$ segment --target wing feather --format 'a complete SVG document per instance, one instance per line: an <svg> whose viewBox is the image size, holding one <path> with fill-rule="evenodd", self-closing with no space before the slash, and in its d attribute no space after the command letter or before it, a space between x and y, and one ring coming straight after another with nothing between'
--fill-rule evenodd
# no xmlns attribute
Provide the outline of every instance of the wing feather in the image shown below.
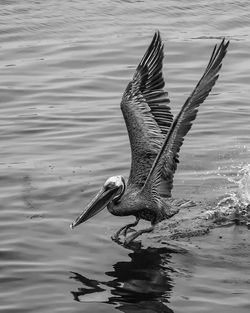
<svg viewBox="0 0 250 313"><path fill-rule="evenodd" d="M147 50L138 66L132 79L125 90L121 103L121 108L127 128L130 141L131 151L132 156L130 177L128 183L137 185L142 188L155 158L161 147L165 137L172 122L173 118L168 105L169 101L167 92L163 90L165 84L162 73L163 51L163 45L160 37L160 33L156 32Z"/></svg>
<svg viewBox="0 0 250 313"><path fill-rule="evenodd" d="M225 42L224 38L219 46L220 47L215 46L206 69L202 77L191 94L186 101L179 113L174 120L170 128L163 144L155 160L143 187L141 192L153 192L157 197L161 173L163 165L169 172L176 170L176 162L172 161L177 157L184 140L185 136L190 129L198 111L198 108L204 101L209 94L219 75L218 73L222 65L222 61L227 51L229 41Z"/></svg>

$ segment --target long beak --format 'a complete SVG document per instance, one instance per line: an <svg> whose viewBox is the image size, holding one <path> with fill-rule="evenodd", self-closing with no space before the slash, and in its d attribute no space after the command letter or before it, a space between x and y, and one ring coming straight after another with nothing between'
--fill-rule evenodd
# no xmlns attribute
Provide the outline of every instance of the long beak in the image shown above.
<svg viewBox="0 0 250 313"><path fill-rule="evenodd" d="M84 212L70 225L71 229L86 221L104 209L112 200L116 195L118 188L106 189L103 186L101 189L95 197L89 204Z"/></svg>

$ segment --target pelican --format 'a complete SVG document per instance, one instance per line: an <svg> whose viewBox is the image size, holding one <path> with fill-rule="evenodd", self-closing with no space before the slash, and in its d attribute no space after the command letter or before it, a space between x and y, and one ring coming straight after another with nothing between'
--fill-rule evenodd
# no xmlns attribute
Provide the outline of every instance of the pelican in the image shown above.
<svg viewBox="0 0 250 313"><path fill-rule="evenodd" d="M119 235L124 234L124 244L128 244L142 234L153 231L156 224L177 214L180 209L179 205L174 205L171 196L171 192L173 185L173 179L179 160L179 152L185 137L196 117L199 106L204 102L218 78L218 73L222 65L222 60L226 54L229 41L222 40L219 46L215 45L210 59L203 75L175 118L174 119L169 106L168 94L164 89L165 84L162 71L162 67L164 55L162 41L158 30L154 35L152 41L137 68L122 97L121 107L130 140L131 154L131 169L127 184L123 176L114 176L107 179L101 189L87 207L71 225L72 229L94 216L106 207L110 213L116 216L135 216L135 222L126 225L116 232L112 239L119 241ZM150 227L136 231L131 228L137 225L141 218L152 223ZM159 190L159 185L164 182L168 197L162 197ZM133 233L128 235L128 231Z"/></svg>

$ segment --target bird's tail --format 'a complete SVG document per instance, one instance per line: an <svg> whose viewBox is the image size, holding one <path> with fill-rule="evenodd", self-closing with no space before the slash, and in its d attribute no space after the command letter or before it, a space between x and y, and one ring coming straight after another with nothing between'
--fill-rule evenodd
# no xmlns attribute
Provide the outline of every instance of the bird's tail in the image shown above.
<svg viewBox="0 0 250 313"><path fill-rule="evenodd" d="M185 209L190 208L196 206L197 206L197 202L196 204L193 200L181 199L170 198L169 200L168 198L168 202L173 206L177 207L181 209Z"/></svg>

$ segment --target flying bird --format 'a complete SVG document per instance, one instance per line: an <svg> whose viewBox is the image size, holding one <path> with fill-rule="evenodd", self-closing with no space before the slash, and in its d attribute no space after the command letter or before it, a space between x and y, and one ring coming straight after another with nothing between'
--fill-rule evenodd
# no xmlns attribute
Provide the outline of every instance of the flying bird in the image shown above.
<svg viewBox="0 0 250 313"><path fill-rule="evenodd" d="M229 41L222 40L219 46L215 45L210 59L203 75L175 118L174 119L169 106L168 94L164 89L165 84L162 71L164 54L163 49L164 47L158 30L154 35L152 41L137 68L123 95L121 102L121 107L130 140L131 154L131 169L127 184L123 176L115 176L108 178L98 193L76 220L71 225L71 229L88 220L106 207L110 213L116 216L135 216L135 222L126 225L116 232L112 239L119 241L121 233L125 236L124 244L128 244L143 233L153 231L155 225L165 219L169 219L179 211L180 207L174 203L171 197L171 192L173 185L173 179L179 160L179 152L184 140L184 136L188 133L197 114L199 106L204 102L218 78L223 59L226 54ZM136 231L131 228L137 225L141 218L152 223L150 227ZM159 190L160 182L165 182L166 193L169 197L162 197ZM134 232L127 236L128 231Z"/></svg>

